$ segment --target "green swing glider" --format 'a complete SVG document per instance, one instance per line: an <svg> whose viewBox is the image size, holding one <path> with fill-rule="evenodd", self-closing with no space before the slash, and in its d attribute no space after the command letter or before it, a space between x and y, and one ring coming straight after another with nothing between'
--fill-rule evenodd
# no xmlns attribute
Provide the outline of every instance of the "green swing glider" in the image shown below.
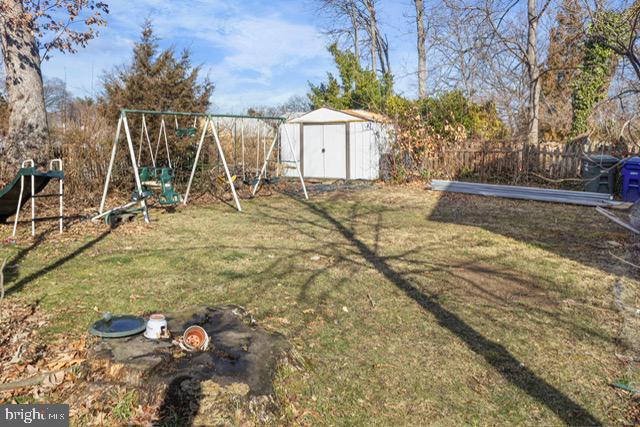
<svg viewBox="0 0 640 427"><path fill-rule="evenodd" d="M132 200L136 201L142 198L148 199L155 196L161 206L166 206L176 205L182 201L181 195L175 191L174 182L175 174L172 164L168 141L166 134L166 126L164 117L161 117L159 133L155 151L152 150L151 142L149 138L145 114L142 114L142 123L138 156L139 177L141 182L141 194L137 191L132 195ZM164 140L168 166L162 167L157 167L157 162L160 144L164 135ZM145 137L149 151L149 154L152 162L152 166L141 166L140 162L142 155L142 148Z"/></svg>

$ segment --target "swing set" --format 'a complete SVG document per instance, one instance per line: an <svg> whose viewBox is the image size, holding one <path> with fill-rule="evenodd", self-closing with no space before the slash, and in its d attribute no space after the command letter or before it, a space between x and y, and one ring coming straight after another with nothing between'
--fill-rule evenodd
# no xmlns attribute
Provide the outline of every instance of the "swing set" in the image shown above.
<svg viewBox="0 0 640 427"><path fill-rule="evenodd" d="M242 211L238 191L240 185L251 187L251 197L255 196L261 185L273 185L279 182L283 168L295 168L306 200L308 195L300 169L300 165L289 138L285 138L294 162L281 162L279 149L274 160L269 160L276 146L282 143L281 132L284 119L280 117L260 117L237 115L221 115L200 113L122 109L117 125L98 215L93 220L102 218L107 223L142 212L145 222L149 222L148 200L155 199L161 206L168 207L188 203L195 176L205 143L213 141L217 155L216 174L212 184L231 194L237 210ZM116 155L122 132L124 134L135 182L135 189L130 203L105 211L106 201L116 162ZM172 161L169 139L167 135L167 118L173 118L175 137L179 139L194 138L200 133L185 192L182 194L175 190L176 164ZM233 148L233 165L229 167L221 139L220 126L227 128ZM137 153L133 141L129 123L132 116L140 123L140 135ZM247 165L249 145L255 145L256 163L255 174ZM154 150L151 142L149 118L154 122L158 135ZM188 127L179 127L179 119L194 119ZM251 132L257 132L256 144L251 144ZM160 149L163 144L166 156L160 159ZM272 139L268 151L266 138ZM240 159L237 152L240 144ZM293 167L283 163L294 163ZM143 164L143 158L150 163Z"/></svg>

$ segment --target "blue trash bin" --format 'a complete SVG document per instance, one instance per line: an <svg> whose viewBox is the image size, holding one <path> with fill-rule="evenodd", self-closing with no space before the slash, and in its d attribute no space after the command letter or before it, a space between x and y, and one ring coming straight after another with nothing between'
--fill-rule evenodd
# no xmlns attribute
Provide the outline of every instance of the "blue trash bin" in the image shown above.
<svg viewBox="0 0 640 427"><path fill-rule="evenodd" d="M630 202L634 202L640 199L640 157L633 157L625 160L622 167L622 177L623 183L622 194L623 200Z"/></svg>

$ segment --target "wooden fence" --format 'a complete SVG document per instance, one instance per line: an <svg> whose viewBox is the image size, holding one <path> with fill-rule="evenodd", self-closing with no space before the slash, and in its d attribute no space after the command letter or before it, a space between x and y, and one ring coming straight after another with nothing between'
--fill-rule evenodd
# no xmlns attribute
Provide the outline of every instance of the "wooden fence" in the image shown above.
<svg viewBox="0 0 640 427"><path fill-rule="evenodd" d="M564 180L581 178L582 165L586 157L603 154L607 154L622 158L640 155L640 146L624 146L593 144L588 145L580 144L571 145L549 144L542 144L536 147L530 147L526 156L523 146L507 143L470 143L453 148L445 148L428 156L424 159L420 168L430 175L449 179L468 178L475 178L482 181L501 180L518 180L523 177L530 176L550 180Z"/></svg>

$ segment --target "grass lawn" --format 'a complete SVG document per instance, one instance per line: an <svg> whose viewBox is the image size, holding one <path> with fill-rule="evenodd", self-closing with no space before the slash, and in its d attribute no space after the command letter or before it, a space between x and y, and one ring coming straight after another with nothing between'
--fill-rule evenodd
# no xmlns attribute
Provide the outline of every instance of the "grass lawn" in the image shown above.
<svg viewBox="0 0 640 427"><path fill-rule="evenodd" d="M613 290L616 279L637 292L639 281L608 253L622 250L611 242L626 243L629 235L588 208L434 193L411 187L375 187L357 192L314 195L309 203L282 194L246 201L241 215L222 203L188 207L169 214L152 211L153 224L149 227L127 226L61 245L51 239L2 249L10 252L17 267L8 284L8 299L38 300L53 319L45 332L50 339L61 333L80 335L101 312L142 314L183 309L193 305L242 304L260 323L289 337L304 362L302 370L284 366L275 382L285 421L297 424L557 424L629 423L630 398L608 385L615 380L640 380L616 355L628 351L619 337L622 320L614 304Z"/></svg>

